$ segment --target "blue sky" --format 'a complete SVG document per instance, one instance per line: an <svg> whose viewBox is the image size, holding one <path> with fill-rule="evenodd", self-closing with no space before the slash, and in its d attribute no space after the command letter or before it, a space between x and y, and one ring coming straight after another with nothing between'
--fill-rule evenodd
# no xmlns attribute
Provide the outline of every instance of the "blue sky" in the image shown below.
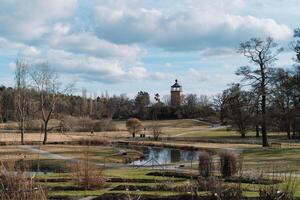
<svg viewBox="0 0 300 200"><path fill-rule="evenodd" d="M191 93L212 95L222 91L231 83L240 80L233 74L239 66L247 65L248 61L236 52L239 43L254 37L272 37L282 46L286 47L286 51L281 54L276 66L285 67L291 66L293 54L288 47L293 35L293 29L300 26L300 4L298 0L168 0L161 1L153 0L54 0L49 1L43 0L0 0L0 84L13 86L13 79L14 63L17 57L24 59L31 65L42 62L46 62L57 71L63 83L75 82L78 94L83 86L91 93L100 94L107 91L111 94L119 94L126 93L130 96L134 96L140 90L148 91L151 95L158 92L163 96L169 93L170 86L177 77L183 86L185 93Z"/></svg>

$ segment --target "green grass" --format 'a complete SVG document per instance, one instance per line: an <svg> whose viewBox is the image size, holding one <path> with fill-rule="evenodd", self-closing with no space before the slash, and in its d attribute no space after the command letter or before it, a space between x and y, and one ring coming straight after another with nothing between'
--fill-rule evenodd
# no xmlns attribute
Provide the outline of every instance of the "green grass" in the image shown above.
<svg viewBox="0 0 300 200"><path fill-rule="evenodd" d="M95 196L99 196L109 191L107 190L109 189L102 189L100 190L91 190L93 191L85 190L69 191L64 191L66 190L60 191L49 191L48 194L51 197L65 196L74 197L78 197Z"/></svg>
<svg viewBox="0 0 300 200"><path fill-rule="evenodd" d="M150 172L154 170L142 168L119 168L117 169L109 169L104 171L104 175L108 177L120 177L126 179L139 179L164 180L183 180L185 179L177 178L173 178L157 176L152 176L146 175Z"/></svg>
<svg viewBox="0 0 300 200"><path fill-rule="evenodd" d="M265 149L259 148L248 148L250 149L245 149L243 153L244 161L244 165L247 171L248 170L259 169L272 171L273 170L277 172L295 172L299 173L300 171L300 148L269 148Z"/></svg>
<svg viewBox="0 0 300 200"><path fill-rule="evenodd" d="M173 182L171 186L181 186L186 184L186 179L172 178L167 177L151 176L146 175L153 170L148 169L123 168L121 169L108 169L104 171L105 178L114 177L126 179L139 179L141 180L134 183L118 182L107 183L107 187L102 189L95 190L89 191L82 190L70 191L61 191L63 190L55 191L51 190L51 188L59 187L63 188L64 187L74 186L74 183L70 182L54 182L42 183L42 185L47 187L50 189L49 192L50 197L66 196L75 197L95 196L99 196L105 193L116 194L121 194L119 193L134 195L149 195L166 196L182 194L177 192L167 191L110 191L110 189L114 188L120 185L150 186L153 186L157 184L164 184L162 183L147 183L143 182L143 179L173 181L177 180L177 182ZM260 185L248 184L240 184L244 190L244 195L248 197L254 197L258 196ZM45 175L41 176L47 179L51 179L61 177L68 177L71 175L67 173L58 174L50 173ZM296 192L296 196L300 198L300 180L298 180L298 187ZM202 195L207 194L207 192L198 192ZM233 183L226 183L227 185L231 185ZM285 183L279 185L283 187ZM252 148L251 152L255 152Z"/></svg>

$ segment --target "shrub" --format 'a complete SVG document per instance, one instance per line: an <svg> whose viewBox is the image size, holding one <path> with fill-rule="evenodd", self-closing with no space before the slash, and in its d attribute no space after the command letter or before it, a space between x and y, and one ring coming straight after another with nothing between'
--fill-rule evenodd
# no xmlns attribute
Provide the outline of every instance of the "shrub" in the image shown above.
<svg viewBox="0 0 300 200"><path fill-rule="evenodd" d="M242 198L242 194L243 192L240 184L236 184L228 186L225 186L222 184L218 185L215 191L212 191L212 192L214 199L219 200L241 200Z"/></svg>
<svg viewBox="0 0 300 200"><path fill-rule="evenodd" d="M118 130L116 126L112 121L113 120L107 119L102 119L104 120L99 120L95 122L94 122L93 126L93 130L96 131L116 131Z"/></svg>
<svg viewBox="0 0 300 200"><path fill-rule="evenodd" d="M275 184L268 185L264 185L259 188L259 200L294 200L297 186L297 182L296 178L291 175L287 176L289 177L284 177L284 179L285 183L283 185Z"/></svg>
<svg viewBox="0 0 300 200"><path fill-rule="evenodd" d="M25 169L20 170L16 168L15 162L11 161L5 165L2 163L0 167L0 199L11 200L45 200L47 199L47 195L45 190L37 183L36 178L25 171Z"/></svg>
<svg viewBox="0 0 300 200"><path fill-rule="evenodd" d="M211 199L218 200L241 200L242 198L242 192L241 184L233 184L229 186L225 185L222 181L214 177L205 178L201 177L197 179L197 187L199 191L199 189L202 191L208 191L211 197Z"/></svg>
<svg viewBox="0 0 300 200"><path fill-rule="evenodd" d="M202 152L199 156L199 164L198 168L200 176L204 177L208 177L211 176L212 172L212 168L213 164L212 163L212 159L209 153L207 152Z"/></svg>
<svg viewBox="0 0 300 200"><path fill-rule="evenodd" d="M75 184L76 184L78 188L81 188L86 190L97 189L104 187L106 180L103 175L103 170L99 168L93 164L87 161L78 161L73 168L73 180Z"/></svg>
<svg viewBox="0 0 300 200"><path fill-rule="evenodd" d="M133 139L134 138L136 134L143 130L144 127L143 126L140 120L136 118L131 118L126 121L126 126L128 130L132 135Z"/></svg>
<svg viewBox="0 0 300 200"><path fill-rule="evenodd" d="M86 190L97 189L102 188L105 184L106 181L103 175L103 169L98 167L93 163L90 160L90 158L89 153L90 155L89 145L87 145L84 151L84 157L82 161L79 161L75 163L75 168L73 165L73 174L72 172L74 182L77 186L78 188L82 188Z"/></svg>
<svg viewBox="0 0 300 200"><path fill-rule="evenodd" d="M96 136L91 136L93 137L83 137L76 140L76 142L80 145L110 145L112 142L109 138Z"/></svg>
<svg viewBox="0 0 300 200"><path fill-rule="evenodd" d="M40 121L34 120L26 120L25 123L25 129L28 131L34 132L38 132L42 130L42 123Z"/></svg>
<svg viewBox="0 0 300 200"><path fill-rule="evenodd" d="M223 178L228 178L234 175L238 172L238 159L236 154L232 152L228 151L226 151L219 154L220 158L220 171L222 175Z"/></svg>
<svg viewBox="0 0 300 200"><path fill-rule="evenodd" d="M157 141L159 140L159 138L163 133L162 134L162 129L160 125L158 125L160 124L156 122L152 124L150 128L152 132L154 140Z"/></svg>
<svg viewBox="0 0 300 200"><path fill-rule="evenodd" d="M83 132L98 131L116 131L118 130L115 124L109 119L97 120L93 120L90 118L86 117L78 118L70 116L68 116L63 118L64 129L67 131Z"/></svg>

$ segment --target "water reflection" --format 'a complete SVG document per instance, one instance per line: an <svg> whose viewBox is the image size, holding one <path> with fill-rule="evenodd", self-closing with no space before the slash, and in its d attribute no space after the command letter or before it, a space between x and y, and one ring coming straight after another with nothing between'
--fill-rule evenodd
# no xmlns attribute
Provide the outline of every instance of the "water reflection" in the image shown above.
<svg viewBox="0 0 300 200"><path fill-rule="evenodd" d="M144 157L142 159L132 162L131 165L135 165L142 166L142 165L146 166L159 165L175 163L180 162L185 162L189 161L189 162L197 160L199 156L200 152L198 151L179 150L175 149L161 148L149 147L145 147L143 150Z"/></svg>

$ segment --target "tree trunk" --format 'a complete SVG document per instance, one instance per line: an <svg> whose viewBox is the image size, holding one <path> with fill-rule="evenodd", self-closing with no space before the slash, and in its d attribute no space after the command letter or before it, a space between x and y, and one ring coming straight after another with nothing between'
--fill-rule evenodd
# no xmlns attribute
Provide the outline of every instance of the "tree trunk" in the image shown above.
<svg viewBox="0 0 300 200"><path fill-rule="evenodd" d="M286 126L287 138L290 139L291 139L291 127L290 129L291 124L289 120L288 119Z"/></svg>
<svg viewBox="0 0 300 200"><path fill-rule="evenodd" d="M48 125L48 121L47 121L45 122L44 123L44 135L43 144L44 146L47 142L47 138L48 130L47 129Z"/></svg>
<svg viewBox="0 0 300 200"><path fill-rule="evenodd" d="M269 146L268 141L267 135L266 120L266 87L265 83L266 79L265 73L264 69L265 70L263 65L260 66L261 74L261 84L260 86L262 98L261 105L262 118L261 127L262 139L262 143L263 147L267 147Z"/></svg>
<svg viewBox="0 0 300 200"><path fill-rule="evenodd" d="M242 130L241 137L243 138L247 137L246 136L245 132L243 131Z"/></svg>
<svg viewBox="0 0 300 200"><path fill-rule="evenodd" d="M292 127L292 133L293 131L292 138L292 139L296 139L296 120L294 120Z"/></svg>
<svg viewBox="0 0 300 200"><path fill-rule="evenodd" d="M220 120L222 126L224 123L224 112L222 108L221 107L220 114Z"/></svg>
<svg viewBox="0 0 300 200"><path fill-rule="evenodd" d="M256 137L259 137L259 133L260 133L259 129L259 125L257 125L255 126L256 132Z"/></svg>
<svg viewBox="0 0 300 200"><path fill-rule="evenodd" d="M24 131L25 133L24 128L24 120L22 117L21 121L21 125L20 130L21 128L20 132L21 130L21 144L24 145Z"/></svg>
<svg viewBox="0 0 300 200"><path fill-rule="evenodd" d="M269 146L268 141L267 135L266 124L266 107L265 109L266 98L264 94L262 97L262 120L261 125L262 139L262 143L263 147L267 147Z"/></svg>

